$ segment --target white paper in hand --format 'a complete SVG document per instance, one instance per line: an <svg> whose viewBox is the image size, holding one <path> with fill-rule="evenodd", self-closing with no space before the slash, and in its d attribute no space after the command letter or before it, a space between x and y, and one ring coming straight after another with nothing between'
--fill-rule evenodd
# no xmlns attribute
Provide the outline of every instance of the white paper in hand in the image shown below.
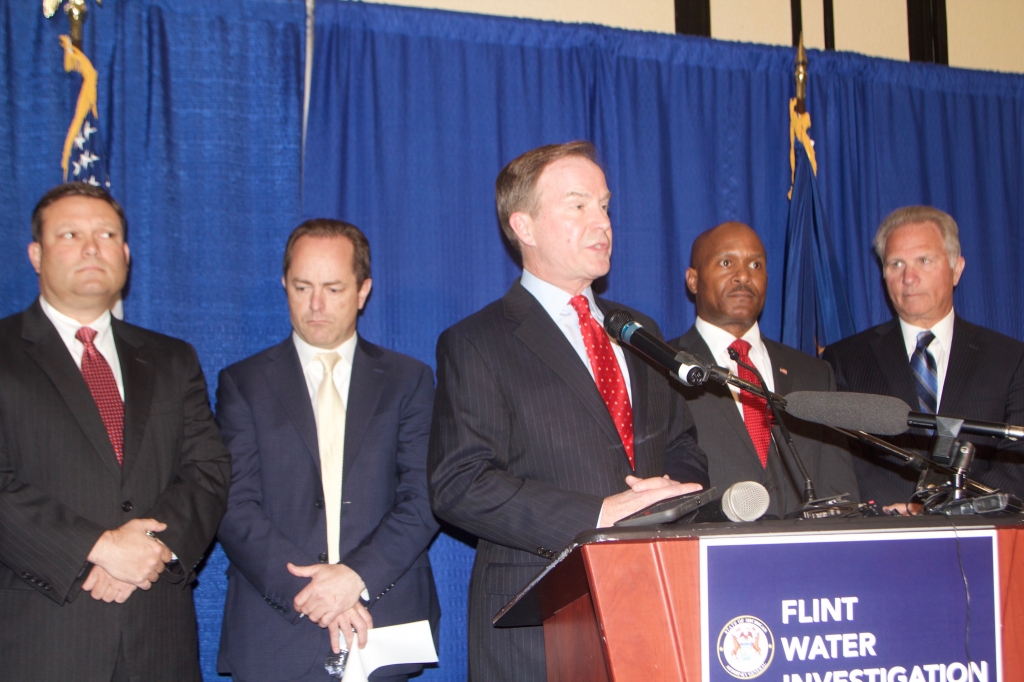
<svg viewBox="0 0 1024 682"><path fill-rule="evenodd" d="M343 682L368 682L368 675L378 668L390 665L420 663L433 663L438 661L428 620L367 630L367 646L363 649L353 646L347 661Z"/></svg>

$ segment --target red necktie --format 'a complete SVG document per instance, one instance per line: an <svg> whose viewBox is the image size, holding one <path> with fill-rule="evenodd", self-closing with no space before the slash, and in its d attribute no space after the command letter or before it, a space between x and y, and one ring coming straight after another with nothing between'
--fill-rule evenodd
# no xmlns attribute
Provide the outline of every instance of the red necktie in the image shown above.
<svg viewBox="0 0 1024 682"><path fill-rule="evenodd" d="M631 468L635 468L634 451L633 414L624 378L607 333L591 314L588 299L580 294L571 298L570 303L578 314L582 336L598 389L607 407L622 441L630 463Z"/></svg>
<svg viewBox="0 0 1024 682"><path fill-rule="evenodd" d="M767 459L771 437L771 420L765 399L745 391L740 391L740 400L742 405L745 424L763 468L767 466ZM752 344L742 339L737 339L728 347L738 352L740 361L749 365L753 365L748 353ZM759 386L760 384L754 373L738 364L738 374L740 378Z"/></svg>
<svg viewBox="0 0 1024 682"><path fill-rule="evenodd" d="M108 363L95 347L94 342L97 332L89 327L82 327L76 333L76 338L85 346L81 364L81 372L98 408L119 464L123 463L123 438L124 406L112 371Z"/></svg>

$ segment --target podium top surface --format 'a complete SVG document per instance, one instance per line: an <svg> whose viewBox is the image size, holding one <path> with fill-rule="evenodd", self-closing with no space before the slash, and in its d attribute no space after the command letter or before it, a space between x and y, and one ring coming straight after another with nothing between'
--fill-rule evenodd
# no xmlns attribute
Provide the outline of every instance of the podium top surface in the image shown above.
<svg viewBox="0 0 1024 682"><path fill-rule="evenodd" d="M742 523L671 524L626 528L605 528L584 531L510 601L492 620L495 627L537 626L543 623L544 614L561 608L551 604L552 599L569 602L581 596L587 589L585 572L580 549L586 545L614 543L696 539L704 537L754 536L829 533L882 534L894 532L952 530L980 530L1017 527L1024 528L1024 514L1001 518L977 516L948 517L942 514L910 517L864 517L809 520L771 520ZM550 588L555 582L560 584L557 592Z"/></svg>

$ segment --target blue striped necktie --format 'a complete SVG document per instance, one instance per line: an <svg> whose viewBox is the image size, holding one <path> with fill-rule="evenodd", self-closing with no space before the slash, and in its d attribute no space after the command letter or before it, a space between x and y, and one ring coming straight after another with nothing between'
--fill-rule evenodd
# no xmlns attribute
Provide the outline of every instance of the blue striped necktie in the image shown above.
<svg viewBox="0 0 1024 682"><path fill-rule="evenodd" d="M929 351L928 347L935 337L931 331L921 331L917 337L917 345L910 362L914 374L919 403L920 411L933 414L937 413L938 394L937 367L934 357Z"/></svg>

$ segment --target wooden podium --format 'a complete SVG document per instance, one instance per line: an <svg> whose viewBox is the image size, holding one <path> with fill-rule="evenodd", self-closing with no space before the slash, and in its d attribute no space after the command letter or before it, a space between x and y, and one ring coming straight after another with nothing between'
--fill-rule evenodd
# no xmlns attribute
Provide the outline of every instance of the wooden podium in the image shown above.
<svg viewBox="0 0 1024 682"><path fill-rule="evenodd" d="M814 521L765 521L743 524L709 524L685 526L655 526L650 529L597 530L584 533L494 617L495 627L543 625L549 682L653 682L664 680L695 682L702 679L700 538L746 534L787 534L813 532L873 532L950 530L949 521L932 517L896 518L884 517ZM957 527L975 530L995 529L997 537L1003 680L1024 680L1024 536L1020 519L1004 520L963 517L956 520Z"/></svg>

